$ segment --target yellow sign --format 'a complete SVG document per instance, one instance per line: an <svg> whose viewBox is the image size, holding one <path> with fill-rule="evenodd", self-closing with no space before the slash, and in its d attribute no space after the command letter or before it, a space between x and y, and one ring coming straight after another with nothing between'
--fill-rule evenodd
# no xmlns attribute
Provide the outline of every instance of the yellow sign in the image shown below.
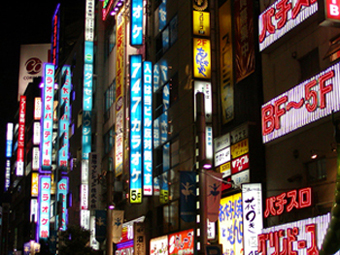
<svg viewBox="0 0 340 255"><path fill-rule="evenodd" d="M38 196L39 189L38 188L38 184L39 174L35 172L32 173L31 189L31 196L34 197Z"/></svg>
<svg viewBox="0 0 340 255"><path fill-rule="evenodd" d="M193 11L193 33L194 35L205 36L210 36L210 13L208 12Z"/></svg>
<svg viewBox="0 0 340 255"><path fill-rule="evenodd" d="M194 60L193 58L194 73L194 77L197 78L206 79L210 79L211 77L211 48L210 41L209 39L195 38L193 40L193 51Z"/></svg>
<svg viewBox="0 0 340 255"><path fill-rule="evenodd" d="M226 163L220 166L220 173L221 173L225 174L222 176L227 176L231 175L231 163L229 162Z"/></svg>
<svg viewBox="0 0 340 255"><path fill-rule="evenodd" d="M249 150L248 139L245 139L231 146L231 153L232 159L236 158L246 153L248 153Z"/></svg>
<svg viewBox="0 0 340 255"><path fill-rule="evenodd" d="M220 200L220 204L218 224L219 244L222 244L223 248L222 254L243 254L243 223L242 200L241 193L238 193L231 196L229 196Z"/></svg>

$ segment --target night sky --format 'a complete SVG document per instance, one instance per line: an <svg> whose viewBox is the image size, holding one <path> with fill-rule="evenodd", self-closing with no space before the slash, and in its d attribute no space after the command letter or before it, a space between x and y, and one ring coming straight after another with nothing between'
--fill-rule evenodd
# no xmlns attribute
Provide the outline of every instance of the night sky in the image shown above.
<svg viewBox="0 0 340 255"><path fill-rule="evenodd" d="M5 160L5 141L6 123L14 120L14 116L17 110L17 92L19 68L20 48L20 44L28 44L51 43L51 37L52 18L58 3L66 7L74 8L78 5L85 6L85 0L59 0L61 1L51 0L46 1L38 0L32 1L21 1L23 2L4 1L2 5L2 12L0 16L0 25L1 29L0 46L1 53L0 62L0 86L1 90L0 95L0 203L4 200L3 192L4 188Z"/></svg>

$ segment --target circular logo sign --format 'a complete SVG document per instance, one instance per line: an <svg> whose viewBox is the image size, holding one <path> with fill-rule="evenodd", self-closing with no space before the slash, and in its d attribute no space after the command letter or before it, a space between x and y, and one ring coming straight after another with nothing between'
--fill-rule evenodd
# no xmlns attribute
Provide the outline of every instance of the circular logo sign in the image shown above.
<svg viewBox="0 0 340 255"><path fill-rule="evenodd" d="M28 59L25 64L26 69L27 73L31 75L35 75L39 73L41 71L42 67L42 62L39 58L33 57L29 59Z"/></svg>

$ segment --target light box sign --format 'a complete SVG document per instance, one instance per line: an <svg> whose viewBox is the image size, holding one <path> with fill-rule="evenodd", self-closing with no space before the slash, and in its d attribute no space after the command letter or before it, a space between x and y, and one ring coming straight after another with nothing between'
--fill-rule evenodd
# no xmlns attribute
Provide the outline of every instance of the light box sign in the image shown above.
<svg viewBox="0 0 340 255"><path fill-rule="evenodd" d="M197 116L196 109L196 95L198 92L202 92L204 95L205 116L205 121L208 123L212 122L212 95L211 82L198 81L194 81L194 118L196 122L196 114Z"/></svg>
<svg viewBox="0 0 340 255"><path fill-rule="evenodd" d="M244 233L243 222L242 199L241 192L233 195L220 199L219 217L218 222L219 244L223 244L223 254L243 254L243 235Z"/></svg>
<svg viewBox="0 0 340 255"><path fill-rule="evenodd" d="M88 184L81 184L80 187L80 204L81 210L88 210Z"/></svg>
<svg viewBox="0 0 340 255"><path fill-rule="evenodd" d="M63 176L61 180L58 182L57 187L57 197L59 201L57 202L61 202L61 218L61 222L59 222L59 215L57 215L56 225L57 229L64 231L65 231L68 223L68 218L67 199L67 195L69 187L68 186L68 177Z"/></svg>
<svg viewBox="0 0 340 255"><path fill-rule="evenodd" d="M68 137L70 117L70 102L71 80L71 71L69 66L63 66L61 73L61 79L64 83L61 88L59 93L59 97L60 107L64 108L59 110L64 114L60 116L59 123L59 138L62 137L62 145L60 145L58 156L58 166L65 168L67 167L69 146L68 141Z"/></svg>
<svg viewBox="0 0 340 255"><path fill-rule="evenodd" d="M175 255L179 254L188 255L193 255L194 253L194 242L195 244L194 237L194 229L188 229L190 230L186 230L172 234L169 234L168 240L169 250L169 255Z"/></svg>
<svg viewBox="0 0 340 255"><path fill-rule="evenodd" d="M210 36L210 13L208 12L197 11L193 11L193 33L194 35L205 36L207 37Z"/></svg>
<svg viewBox="0 0 340 255"><path fill-rule="evenodd" d="M130 55L130 102L131 106L130 107L130 183L130 203L142 203L142 90L141 86L142 82L142 55Z"/></svg>
<svg viewBox="0 0 340 255"><path fill-rule="evenodd" d="M54 76L55 70L53 64L45 63L44 68L44 74L43 78L44 84L42 91L42 108L41 129L42 127L41 137L40 154L41 152L40 160L41 162L39 172L51 173L52 159L53 123L54 89Z"/></svg>
<svg viewBox="0 0 340 255"><path fill-rule="evenodd" d="M213 158L213 130L212 125L206 125L206 131L205 129L206 135L206 158L210 160L214 159Z"/></svg>
<svg viewBox="0 0 340 255"><path fill-rule="evenodd" d="M153 182L152 175L153 177L152 166L153 162L152 153L153 146L152 145L153 130L152 119L153 121L152 112L152 80L153 82L152 69L153 71L152 63L148 61L144 61L143 64L143 178L143 195L152 195L153 191L152 186Z"/></svg>
<svg viewBox="0 0 340 255"><path fill-rule="evenodd" d="M86 111L91 111L92 109L92 101L93 71L93 42L91 41L85 41L85 54L84 58L85 62L84 67L84 78L83 83L84 81L83 96L83 110Z"/></svg>
<svg viewBox="0 0 340 255"><path fill-rule="evenodd" d="M23 176L24 172L24 156L25 136L25 128L26 108L26 96L20 96L19 109L19 118L18 137L17 157L16 166L16 175L19 176Z"/></svg>
<svg viewBox="0 0 340 255"><path fill-rule="evenodd" d="M46 239L49 237L50 221L50 213L51 191L51 180L50 176L40 176L39 179L39 204L38 206L39 210L38 231L38 241L41 237L42 239Z"/></svg>
<svg viewBox="0 0 340 255"><path fill-rule="evenodd" d="M133 46L138 46L143 44L143 0L132 0L131 3L131 11L130 18L131 16L130 35L130 45Z"/></svg>
<svg viewBox="0 0 340 255"><path fill-rule="evenodd" d="M42 109L42 104L41 99L40 97L36 97L34 100L34 120L39 120L41 119Z"/></svg>
<svg viewBox="0 0 340 255"><path fill-rule="evenodd" d="M295 209L300 209L312 206L312 191L311 187L306 187L308 188L304 188L297 190L293 190L279 194L279 195L266 198L266 208L264 214L265 219L266 217L280 215L285 212L289 212Z"/></svg>
<svg viewBox="0 0 340 255"><path fill-rule="evenodd" d="M193 58L194 68L194 77L196 78L209 79L211 78L211 51L210 40L208 39L197 38L193 38L193 54L194 60Z"/></svg>
<svg viewBox="0 0 340 255"><path fill-rule="evenodd" d="M6 138L6 158L11 158L12 156L12 152L13 136L13 123L7 123Z"/></svg>
<svg viewBox="0 0 340 255"><path fill-rule="evenodd" d="M84 160L89 159L89 154L91 151L91 138L92 134L91 117L91 112L89 111L84 111L83 114L82 136L82 159Z"/></svg>
<svg viewBox="0 0 340 255"><path fill-rule="evenodd" d="M260 234L263 227L262 212L262 187L260 183L249 183L242 185L242 196L243 204L242 202L243 216L243 223L244 245L244 254L257 254L258 243L257 240L257 235Z"/></svg>
<svg viewBox="0 0 340 255"><path fill-rule="evenodd" d="M166 236L163 236L151 239L150 242L150 255L168 255L168 235L164 235Z"/></svg>
<svg viewBox="0 0 340 255"><path fill-rule="evenodd" d="M31 178L31 196L33 197L37 197L39 193L38 194L39 190L39 183L38 185L39 181L39 174L37 172L33 172Z"/></svg>
<svg viewBox="0 0 340 255"><path fill-rule="evenodd" d="M40 154L40 152L39 147L33 147L32 150L32 170L39 170Z"/></svg>
<svg viewBox="0 0 340 255"><path fill-rule="evenodd" d="M11 163L10 159L6 159L5 173L5 177L4 190L7 191L8 191L8 190L10 186L11 169Z"/></svg>
<svg viewBox="0 0 340 255"><path fill-rule="evenodd" d="M315 76L303 82L284 93L271 100L262 106L262 130L263 142L266 143L291 132L331 114L332 111L337 112L340 108L339 97L340 99L340 85L339 62Z"/></svg>
<svg viewBox="0 0 340 255"><path fill-rule="evenodd" d="M324 238L331 218L330 213L313 218L310 218L294 222L263 229L258 236L258 255L273 254L278 254L284 251L288 251L287 254L319 254L322 244ZM334 254L339 255L339 251Z"/></svg>
<svg viewBox="0 0 340 255"><path fill-rule="evenodd" d="M41 127L40 122L34 122L33 125L33 145L39 145L40 143L40 139L41 139L40 135L41 131Z"/></svg>
<svg viewBox="0 0 340 255"><path fill-rule="evenodd" d="M326 0L324 1L325 5L326 23L325 21L326 25L328 20L328 22L330 21L338 23L340 22L340 0Z"/></svg>
<svg viewBox="0 0 340 255"><path fill-rule="evenodd" d="M277 0L263 12L259 16L258 22L259 28L259 48L261 52L263 50L286 34L318 11L318 4L317 0L301 1L295 1L291 0L285 1Z"/></svg>

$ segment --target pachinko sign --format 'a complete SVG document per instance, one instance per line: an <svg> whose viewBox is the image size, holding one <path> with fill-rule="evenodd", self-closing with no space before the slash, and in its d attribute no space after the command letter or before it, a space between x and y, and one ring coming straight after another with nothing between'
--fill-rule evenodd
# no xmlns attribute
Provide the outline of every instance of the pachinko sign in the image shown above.
<svg viewBox="0 0 340 255"><path fill-rule="evenodd" d="M260 51L264 50L267 47L273 43L314 14L318 11L318 0L299 0L295 1L291 0L277 0L268 8L264 12L260 14L258 22L259 26L259 47Z"/></svg>
<svg viewBox="0 0 340 255"><path fill-rule="evenodd" d="M194 253L194 231L195 230L191 229L171 234L170 233L168 241L169 247L169 255L175 255L179 254L184 255L193 255Z"/></svg>
<svg viewBox="0 0 340 255"><path fill-rule="evenodd" d="M271 216L280 215L284 212L289 212L294 209L300 209L308 207L312 205L312 191L311 187L306 187L308 188L304 188L297 190L293 190L286 192L284 192L279 195L266 198L266 208L264 213L264 217L266 218L271 215Z"/></svg>
<svg viewBox="0 0 340 255"><path fill-rule="evenodd" d="M130 100L131 104L130 109L130 203L142 203L142 87L141 89L142 81L142 55L131 55L130 58Z"/></svg>
<svg viewBox="0 0 340 255"><path fill-rule="evenodd" d="M321 247L331 217L329 212L328 214L282 225L275 226L267 229L262 229L262 233L258 235L258 255L275 254L297 254L318 255ZM339 252L334 254L339 254Z"/></svg>
<svg viewBox="0 0 340 255"><path fill-rule="evenodd" d="M263 142L266 143L313 122L331 114L334 111L340 111L340 73L339 62L319 74L303 82L286 92L271 100L262 106L262 130Z"/></svg>
<svg viewBox="0 0 340 255"><path fill-rule="evenodd" d="M51 191L51 177L49 176L42 176L40 177L39 178L39 199L38 197L39 202L38 209L39 207L38 229L38 240L41 238L45 239L49 237L50 219L50 213Z"/></svg>
<svg viewBox="0 0 340 255"><path fill-rule="evenodd" d="M44 78L43 76L44 85L42 91L42 111L41 126L42 130L41 137L41 141L42 141L40 150L41 154L40 158L41 162L41 169L38 171L41 173L45 172L46 173L50 173L52 164L52 152L53 130L53 124L54 102L54 77L55 69L53 64L45 63L44 68Z"/></svg>
<svg viewBox="0 0 340 255"><path fill-rule="evenodd" d="M243 220L242 201L242 197L240 192L236 194L223 198L220 201L219 215L218 222L219 244L223 244L223 254L243 254Z"/></svg>

